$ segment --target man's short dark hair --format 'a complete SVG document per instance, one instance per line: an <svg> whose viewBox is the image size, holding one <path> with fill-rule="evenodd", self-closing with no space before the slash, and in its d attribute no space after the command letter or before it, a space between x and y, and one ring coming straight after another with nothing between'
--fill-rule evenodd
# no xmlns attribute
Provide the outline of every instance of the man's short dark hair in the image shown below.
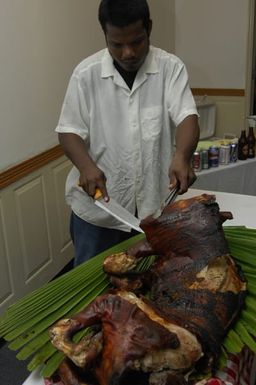
<svg viewBox="0 0 256 385"><path fill-rule="evenodd" d="M129 25L138 21L138 20L142 20L144 26L147 31L149 30L150 17L150 13L148 4L146 0L102 0L99 7L98 18L104 32L106 34L106 25L107 23L121 28Z"/></svg>

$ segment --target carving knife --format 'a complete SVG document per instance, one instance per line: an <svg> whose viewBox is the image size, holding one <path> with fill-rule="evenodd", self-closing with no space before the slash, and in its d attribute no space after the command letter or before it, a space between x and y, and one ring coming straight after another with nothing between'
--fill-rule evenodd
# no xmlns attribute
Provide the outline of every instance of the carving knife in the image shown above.
<svg viewBox="0 0 256 385"><path fill-rule="evenodd" d="M144 233L144 231L140 228L139 223L140 225L140 220L123 207L113 199L112 198L107 202L103 199L101 191L97 188L94 197L94 201L96 205L123 223L139 232Z"/></svg>
<svg viewBox="0 0 256 385"><path fill-rule="evenodd" d="M104 201L102 194L100 189L96 188L96 191L94 197L94 201L96 205L123 223L139 232L144 233L144 232L140 227L140 220L137 218L113 199L111 197L108 202ZM169 204L175 200L178 194L179 187L175 187L177 188L172 189L162 205L162 209ZM161 213L157 213L159 214L153 215L154 218L158 217Z"/></svg>

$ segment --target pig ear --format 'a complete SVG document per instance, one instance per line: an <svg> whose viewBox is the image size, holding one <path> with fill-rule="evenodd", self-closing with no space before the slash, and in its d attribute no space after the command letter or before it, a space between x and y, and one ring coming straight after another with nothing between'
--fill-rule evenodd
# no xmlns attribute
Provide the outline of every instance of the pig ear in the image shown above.
<svg viewBox="0 0 256 385"><path fill-rule="evenodd" d="M99 304L95 300L79 313L76 314L72 317L60 320L49 328L49 334L50 340L53 346L69 358L77 366L83 368L87 367L100 353L102 349L102 332L93 331L85 335L79 342L75 343L72 338L77 332L82 330L89 326L92 326L99 323L100 319L100 313L94 313L102 301L98 299L102 297L104 303L104 296L100 297L97 297Z"/></svg>
<svg viewBox="0 0 256 385"><path fill-rule="evenodd" d="M226 220L230 220L233 219L233 216L231 212L229 212L221 211L220 214L220 219L223 224Z"/></svg>

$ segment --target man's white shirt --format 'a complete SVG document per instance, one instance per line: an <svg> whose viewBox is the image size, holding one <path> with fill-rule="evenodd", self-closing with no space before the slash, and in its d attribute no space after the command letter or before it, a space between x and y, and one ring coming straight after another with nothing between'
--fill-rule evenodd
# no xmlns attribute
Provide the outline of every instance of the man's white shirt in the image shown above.
<svg viewBox="0 0 256 385"><path fill-rule="evenodd" d="M87 143L89 154L106 176L109 196L114 199L133 214L137 208L138 217L142 219L158 210L168 193L169 180L168 173L173 151L175 128L189 115L198 114L193 96L189 87L187 71L181 60L174 55L157 48L150 46L149 52L143 64L138 71L131 91L115 67L107 48L83 60L75 69L70 80L56 131L60 133L71 133L79 135ZM120 229L126 231L130 230L127 226L121 223L96 206L91 198L78 186L79 172L74 166L68 176L66 184L66 196L67 202L78 216L90 223L103 227Z"/></svg>

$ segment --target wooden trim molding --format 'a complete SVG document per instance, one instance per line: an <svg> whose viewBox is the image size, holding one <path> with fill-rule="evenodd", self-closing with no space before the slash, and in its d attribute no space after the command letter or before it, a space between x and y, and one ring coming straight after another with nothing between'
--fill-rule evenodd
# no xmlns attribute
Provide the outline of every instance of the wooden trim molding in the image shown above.
<svg viewBox="0 0 256 385"><path fill-rule="evenodd" d="M194 96L206 95L211 96L228 96L241 97L245 96L245 90L243 89L231 89L207 88L192 88L192 92Z"/></svg>
<svg viewBox="0 0 256 385"><path fill-rule="evenodd" d="M64 153L60 145L56 146L43 152L8 169L0 173L0 190L15 182L25 176L47 164L52 161L64 155Z"/></svg>

